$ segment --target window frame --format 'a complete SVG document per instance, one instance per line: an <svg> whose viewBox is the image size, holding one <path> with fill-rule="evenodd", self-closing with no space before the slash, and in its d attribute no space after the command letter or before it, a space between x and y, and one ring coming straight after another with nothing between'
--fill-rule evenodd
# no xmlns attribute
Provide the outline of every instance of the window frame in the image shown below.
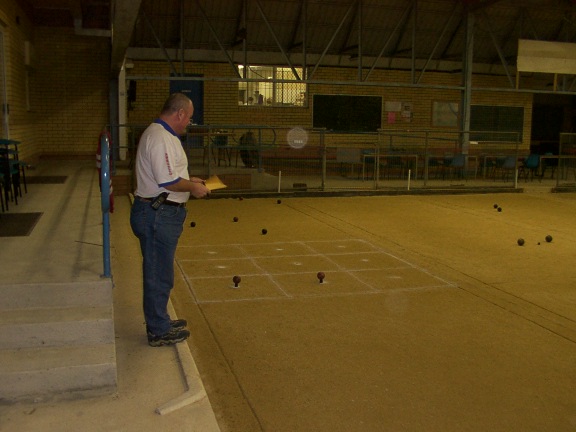
<svg viewBox="0 0 576 432"><path fill-rule="evenodd" d="M271 108L280 108L284 107L299 108L308 108L308 84L296 79L291 68L282 66L272 65L247 65L247 72L244 76L244 65L239 65L238 69L240 76L246 77L238 83L238 105L247 107L252 106ZM304 68L295 68L297 73L302 76ZM296 86L293 88L288 88L291 86Z"/></svg>

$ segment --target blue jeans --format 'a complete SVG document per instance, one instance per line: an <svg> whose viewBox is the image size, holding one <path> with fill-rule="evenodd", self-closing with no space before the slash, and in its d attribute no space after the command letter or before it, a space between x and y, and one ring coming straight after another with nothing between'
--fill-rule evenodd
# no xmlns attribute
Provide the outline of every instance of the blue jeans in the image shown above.
<svg viewBox="0 0 576 432"><path fill-rule="evenodd" d="M167 311L167 306L171 290L174 284L174 257L179 238L183 230L183 226L186 216L186 208L163 205L157 210L152 209L150 202L145 202L136 198L131 209L130 222L132 230L139 240L143 259L143 305L144 315L148 331L156 335L162 335L170 331L170 317Z"/></svg>

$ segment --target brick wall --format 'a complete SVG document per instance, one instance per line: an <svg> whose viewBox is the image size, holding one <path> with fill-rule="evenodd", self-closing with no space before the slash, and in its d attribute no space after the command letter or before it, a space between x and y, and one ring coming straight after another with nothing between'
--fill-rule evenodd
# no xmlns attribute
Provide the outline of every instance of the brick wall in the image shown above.
<svg viewBox="0 0 576 432"><path fill-rule="evenodd" d="M432 107L434 101L460 102L460 91L440 88L414 88L394 86L383 86L327 84L311 84L308 89L309 107L294 107L239 106L237 102L238 86L236 82L208 81L204 81L204 124L217 125L265 125L281 129L299 126L306 128L312 127L312 94L349 94L382 96L384 101L396 101L410 103L412 107L412 117L408 122L397 112L395 123L387 123L387 113L383 111L382 126L384 130L421 129L433 130L437 133L447 132L456 133L458 128L441 128L432 126ZM158 80L138 80L137 102L127 116L130 124L147 124L156 116L169 92L169 82ZM519 106L524 107L524 136L523 148L529 148L532 110L532 95L528 93L481 91L475 90L472 96L472 104ZM312 79L332 82L355 81L358 70L349 68L325 68L319 67ZM203 64L187 63L185 72L199 74L209 77L234 77L229 64ZM170 75L167 62L147 62L137 61L128 75L157 77ZM438 86L461 86L461 76L457 74L426 72L419 83ZM396 82L410 84L411 74L407 71L376 70L371 74L370 82ZM365 145L368 138L362 135L346 134L330 134L328 145ZM509 87L506 77L473 76L474 88ZM285 134L279 134L280 144L285 143Z"/></svg>
<svg viewBox="0 0 576 432"><path fill-rule="evenodd" d="M34 27L26 13L15 0L0 0L0 19L7 25L3 29L6 67L7 99L10 108L9 127L10 138L20 141L21 159L33 162L42 155L54 157L94 157L98 136L103 127L109 123L108 90L110 47L110 38L81 36L75 35L73 29ZM30 46L31 62L25 63L25 45Z"/></svg>
<svg viewBox="0 0 576 432"><path fill-rule="evenodd" d="M26 14L15 0L0 0L0 19L7 24L3 31L5 48L7 93L10 110L10 137L23 142L21 149L24 158L34 158L43 155L49 157L93 157L100 131L109 123L109 76L110 38L76 35L73 29L34 27ZM340 94L381 95L384 101L398 101L411 103L414 113L409 123L398 114L396 123L388 125L386 111L383 115L383 129L427 129L456 131L432 127L432 102L437 101L460 101L460 91L429 88L387 87L323 84L310 85L308 93L310 107L284 107L238 106L238 83L221 81L205 81L204 86L204 124L268 125L276 128L299 126L307 128L312 126L312 94ZM127 119L130 124L146 125L156 116L169 92L169 80L138 80L137 85L137 99ZM472 104L524 106L524 147L529 147L532 109L532 95L528 93L498 92L488 91L473 91ZM229 64L187 62L185 73L225 78L234 76ZM127 75L137 76L168 77L171 72L166 61L148 62L137 61ZM356 68L335 68L319 67L313 79L339 82L356 80ZM411 74L406 71L375 70L369 79L373 82L410 82ZM421 84L448 85L460 85L461 75L426 72L421 79ZM510 86L505 77L481 76L474 75L473 86L489 88ZM364 145L367 138L357 135L331 135L329 145ZM32 64L25 65L24 47L28 40L34 54ZM280 134L280 144L286 135Z"/></svg>
<svg viewBox="0 0 576 432"><path fill-rule="evenodd" d="M108 82L110 67L110 38L74 35L74 29L59 29L40 27L35 29L35 43L37 52L42 54L38 55L34 97L34 109L38 111L37 126L43 132L39 147L43 154L64 156L73 154L94 157L100 131L109 123Z"/></svg>
<svg viewBox="0 0 576 432"><path fill-rule="evenodd" d="M0 0L0 18L6 25L2 31L4 42L4 58L6 66L6 78L5 76L7 101L9 108L9 131L3 130L3 123L0 121L1 136L8 136L12 139L21 142L20 149L22 161L29 158L38 153L36 146L38 133L35 127L36 114L33 110L29 110L27 104L27 86L34 78L34 71L25 65L25 42L33 40L33 28L31 22L15 0Z"/></svg>

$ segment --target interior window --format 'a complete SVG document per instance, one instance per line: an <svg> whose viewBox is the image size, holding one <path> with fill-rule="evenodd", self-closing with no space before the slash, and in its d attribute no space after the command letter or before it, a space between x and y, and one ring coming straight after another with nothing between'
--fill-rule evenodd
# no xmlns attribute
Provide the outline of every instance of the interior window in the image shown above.
<svg viewBox="0 0 576 432"><path fill-rule="evenodd" d="M246 78L251 81L243 82L239 82L238 93L238 101L239 105L256 105L272 107L285 106L299 106L303 107L307 106L306 88L306 84L298 82L291 68L270 66L257 66L249 65L246 71ZM244 76L244 66L240 65L239 70L241 76ZM300 77L302 76L302 68L294 68Z"/></svg>

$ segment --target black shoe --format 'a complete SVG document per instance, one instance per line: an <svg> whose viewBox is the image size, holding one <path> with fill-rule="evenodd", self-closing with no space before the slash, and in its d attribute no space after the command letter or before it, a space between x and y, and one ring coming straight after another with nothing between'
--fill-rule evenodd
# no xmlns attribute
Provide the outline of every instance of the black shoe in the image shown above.
<svg viewBox="0 0 576 432"><path fill-rule="evenodd" d="M187 321L184 319L178 319L176 320L170 320L170 328L179 330L180 329L185 329L187 325ZM153 334L149 331L148 326L146 326L146 330L148 335L152 335Z"/></svg>
<svg viewBox="0 0 576 432"><path fill-rule="evenodd" d="M159 346L176 344L185 340L190 336L190 332L185 329L177 329L171 328L166 334L159 336L153 335L148 332L148 342L150 346L155 347L159 347Z"/></svg>
<svg viewBox="0 0 576 432"><path fill-rule="evenodd" d="M172 320L170 321L170 325L171 329L182 329L186 328L187 324L187 321L184 319L175 319L177 320Z"/></svg>

